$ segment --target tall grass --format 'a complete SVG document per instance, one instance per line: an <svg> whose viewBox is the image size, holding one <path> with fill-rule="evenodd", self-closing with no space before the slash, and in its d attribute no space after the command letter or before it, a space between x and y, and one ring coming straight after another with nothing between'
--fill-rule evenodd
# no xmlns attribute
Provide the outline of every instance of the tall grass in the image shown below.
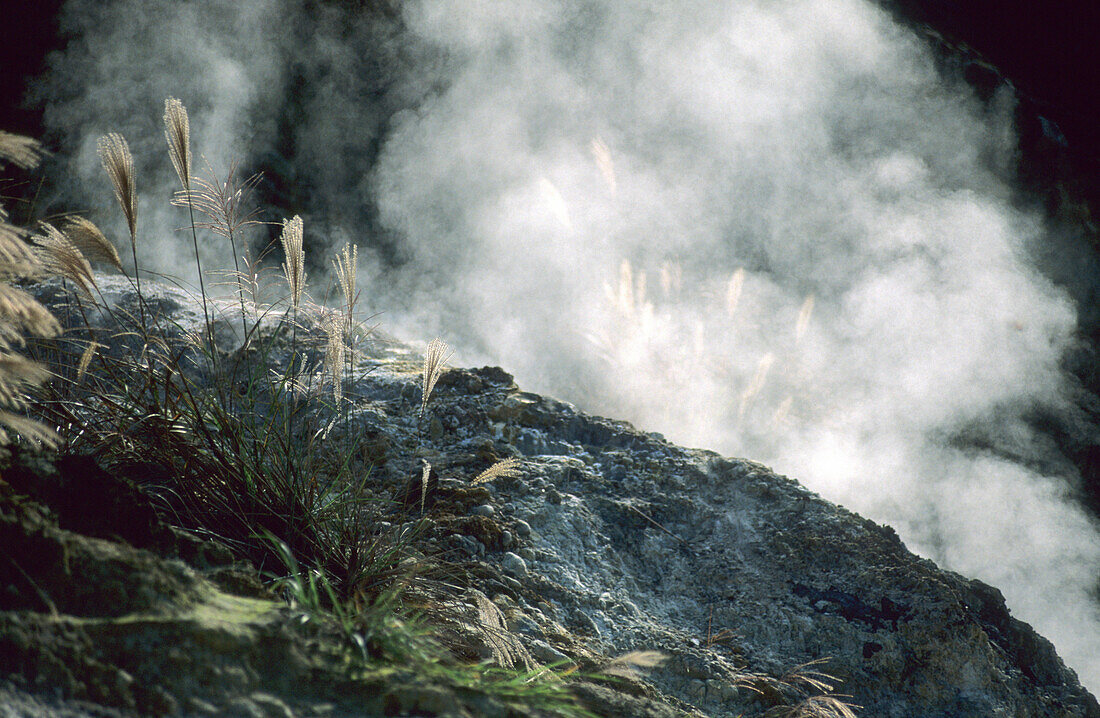
<svg viewBox="0 0 1100 718"><path fill-rule="evenodd" d="M37 277L48 271L42 261L42 255L33 251L25 242L25 231L7 222L7 212L0 206L0 444L6 444L16 436L51 447L56 446L60 437L43 423L28 418L24 413L28 402L28 392L46 381L49 377L48 368L14 351L24 344L24 334L47 338L60 334L61 327L56 318L43 306L27 293L11 284L17 279ZM35 167L42 155L41 146L34 140L0 131L0 159L24 169Z"/></svg>
<svg viewBox="0 0 1100 718"><path fill-rule="evenodd" d="M419 679L564 716L586 715L553 672L498 670L463 660L474 648L447 647L429 636L433 615L446 615L450 589L434 577L441 571L416 548L428 523L423 519L388 529L388 507L372 496L372 471L347 424L343 442L325 441L333 421L350 422L342 389L355 354L358 248L348 245L333 262L342 306L335 315L308 301L303 223L299 216L284 222L282 235L284 298L268 306L257 301L265 282L250 257L240 251L242 228L259 223L247 200L254 178L238 181L234 168L224 177L193 177L186 107L169 97L163 113L168 152L181 186L172 203L188 209L203 316L198 330L165 312L166 303L151 300L157 289L142 283L133 156L123 136L112 132L99 140L100 159L128 229L137 317L102 293L88 258L123 271L118 252L93 223L72 217L60 229L43 223L30 250L21 231L0 222L0 278L33 273L60 276L64 303L64 335L36 351L53 369L6 351L20 342L23 331L51 338L62 334L62 324L27 294L3 281L0 290L0 424L52 446L58 440L45 425L2 409L25 407L27 388L57 376L35 396L34 412L48 424L68 429L66 451L93 454L107 467L142 479L166 518L179 527L219 541L272 578L271 587L317 620L340 629L358 672L396 663L410 668ZM202 231L230 242L242 334L240 348L228 353L214 343L212 327L219 315L236 313L209 295L201 258ZM423 416L448 348L438 339L429 346L419 416ZM36 144L0 136L0 156L29 164L40 150ZM332 393L318 390L331 381Z"/></svg>

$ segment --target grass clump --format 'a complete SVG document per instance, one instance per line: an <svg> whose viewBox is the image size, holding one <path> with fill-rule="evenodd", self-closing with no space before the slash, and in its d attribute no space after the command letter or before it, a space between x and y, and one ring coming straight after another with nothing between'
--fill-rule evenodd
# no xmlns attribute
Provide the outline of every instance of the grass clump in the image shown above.
<svg viewBox="0 0 1100 718"><path fill-rule="evenodd" d="M468 662L469 651L442 643L430 634L454 600L437 567L416 549L425 521L389 526L350 420L344 384L354 369L357 247L348 245L333 262L342 304L336 314L309 302L305 268L304 222L296 216L282 224L282 279L267 280L243 246L242 230L258 223L246 200L255 178L239 181L232 169L224 179L192 177L189 122L184 104L170 97L165 104L164 124L170 160L182 186L172 203L187 210L203 309L201 329L179 323L156 288L141 284L137 224L137 188L128 143L114 132L99 140L99 156L127 227L133 264L130 296L108 301L88 259L122 270L118 252L93 223L74 216L57 227L43 223L31 252L19 231L0 223L0 275L22 269L59 275L67 301L61 323L20 289L0 283L0 342L6 351L24 330L46 337L63 336L37 350L56 378L36 397L35 412L51 425L65 428L70 452L92 454L109 469L138 479L155 497L162 515L177 527L221 543L271 577L270 587L302 611L303 618L337 637L340 664L351 682L393 675L412 685L438 685L461 695L555 716L586 716L560 674L527 661ZM233 278L242 335L231 350L217 344L213 328L220 318L235 324L234 310L208 294L199 249L200 230L229 241L234 260ZM51 376L40 363L7 353L0 355L0 406L22 406L25 389ZM433 389L451 352L438 338L427 349L417 423L421 424ZM56 441L45 426L1 412L0 422L48 444ZM9 150L0 142L0 155L26 160L35 146L21 144ZM331 428L343 420L343 441L328 441ZM511 474L508 464L489 471L482 480ZM282 296L269 304L258 299L276 291Z"/></svg>

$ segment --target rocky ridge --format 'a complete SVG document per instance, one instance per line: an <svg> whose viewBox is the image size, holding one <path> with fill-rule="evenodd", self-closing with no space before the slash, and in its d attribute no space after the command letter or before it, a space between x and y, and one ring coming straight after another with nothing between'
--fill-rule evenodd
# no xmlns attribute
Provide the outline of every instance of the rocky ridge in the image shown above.
<svg viewBox="0 0 1100 718"><path fill-rule="evenodd" d="M611 685L581 679L572 689L598 715L774 715L784 707L781 678L820 671L835 679L835 690L867 716L1100 716L1100 707L1058 658L1051 644L1010 614L998 589L940 569L908 552L894 532L838 507L754 462L683 448L619 422L587 415L564 403L520 390L502 368L449 368L440 376L425 422L419 422L421 357L399 342L373 339L344 390L350 399L346 416L330 424L329 442L355 435L372 491L391 505L395 525L422 512L426 529L418 540L425 554L448 564L455 612L474 611L477 595L494 602L518 651L536 664L592 666L632 650L659 650L669 659L639 679ZM216 541L172 528L142 487L84 457L51 458L14 450L0 468L0 543L9 559L0 565L0 693L15 715L539 715L538 711L423 686L397 671L347 680L323 630L306 622L262 585L258 572ZM156 306L184 328L201 317L201 308L178 290L160 287ZM521 460L521 474L473 486L477 473L503 457ZM103 278L104 297L121 305L134 298L123 280ZM52 284L38 294L55 304L65 294ZM419 484L425 462L431 465L426 491Z"/></svg>

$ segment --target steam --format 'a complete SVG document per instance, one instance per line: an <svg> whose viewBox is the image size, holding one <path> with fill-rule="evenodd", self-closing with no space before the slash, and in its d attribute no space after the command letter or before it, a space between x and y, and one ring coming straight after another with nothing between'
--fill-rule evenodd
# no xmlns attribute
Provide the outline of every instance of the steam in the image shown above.
<svg viewBox="0 0 1100 718"><path fill-rule="evenodd" d="M293 104L293 170L314 194L316 241L335 247L369 227L376 251L361 264L363 293L388 328L418 338L440 334L458 347L460 361L501 363L523 384L687 443L767 462L831 499L897 529L912 550L1002 589L1015 615L1035 625L1092 690L1100 689L1100 615L1092 596L1100 570L1100 531L1065 492L1072 467L1026 419L1037 412L1072 413L1071 385L1058 366L1073 337L1077 311L1067 296L1040 275L1025 247L1045 241L1041 219L1013 205L1008 178L1016 155L1008 95L982 105L964 85L938 75L928 48L865 0L766 2L762 0L514 0L508 3L418 0L402 4L402 32L380 30L380 21L282 0L189 3L71 0L65 26L85 43L56 58L43 88L53 97L49 117L76 147L78 176L92 180L95 137L117 129L127 134L152 188L172 184L157 124L164 96L181 97L191 112L196 152L215 160L266 153L282 141L275 117ZM144 235L168 238L179 217L152 215ZM165 238L162 269L177 267Z"/></svg>

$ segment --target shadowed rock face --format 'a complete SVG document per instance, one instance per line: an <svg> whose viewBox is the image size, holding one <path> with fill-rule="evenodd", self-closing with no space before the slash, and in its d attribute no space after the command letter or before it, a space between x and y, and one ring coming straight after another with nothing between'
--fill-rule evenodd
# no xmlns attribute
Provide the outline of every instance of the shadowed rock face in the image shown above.
<svg viewBox="0 0 1100 718"><path fill-rule="evenodd" d="M648 675L653 687L577 689L594 711L606 715L671 715L675 704L716 716L760 715L780 700L771 681L815 659L867 717L1100 716L1100 708L1041 636L1011 616L998 589L943 570L907 551L894 532L831 504L760 464L682 448L625 424L587 415L564 403L521 391L501 368L446 369L437 385L423 427L418 425L420 357L405 347L378 340L355 366L346 390L348 413L333 424L328 441L341 442L348 435L369 436L372 492L391 498L394 523L419 514L419 484L423 459L435 467L423 499L428 522L421 548L452 565L455 590L478 591L498 606L510 632L539 663L552 663L566 657L589 661L638 649L659 649L671 659ZM248 705L272 715L311 715L328 699L348 707L346 692L304 678L317 675L317 637L295 633L288 612L251 581L225 579L226 552L166 528L135 486L112 478L86 459L42 460L17 454L0 473L0 542L22 570L0 565L0 582L9 587L0 604L1 669L18 699L28 705L56 694L143 714ZM470 480L496 459L520 458L523 475L471 487ZM438 705L448 699L376 681L370 690L418 705ZM198 313L184 294L164 289L167 319L185 325ZM98 519L72 502L70 489L79 485L102 500ZM364 703L355 714L373 715L392 703Z"/></svg>

